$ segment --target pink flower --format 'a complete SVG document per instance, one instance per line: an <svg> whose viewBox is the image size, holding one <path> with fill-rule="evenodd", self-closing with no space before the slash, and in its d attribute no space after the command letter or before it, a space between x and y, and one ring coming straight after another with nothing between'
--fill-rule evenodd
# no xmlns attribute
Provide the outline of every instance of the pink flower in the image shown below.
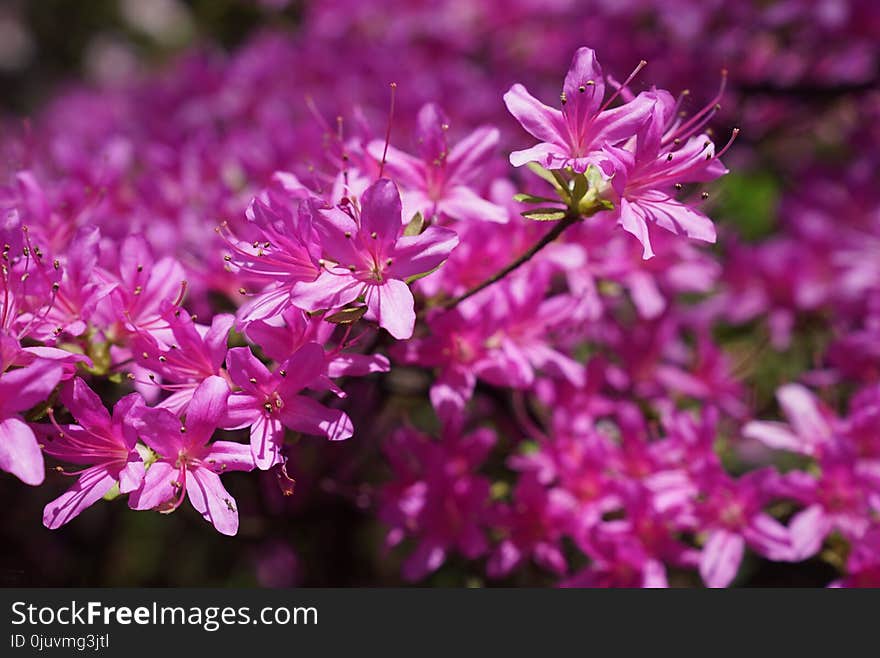
<svg viewBox="0 0 880 658"><path fill-rule="evenodd" d="M665 567L662 562L650 554L642 544L632 536L626 535L617 536L597 534L591 541L589 552L592 558L592 563L562 583L562 587L591 588L667 588L668 584Z"/></svg>
<svg viewBox="0 0 880 658"><path fill-rule="evenodd" d="M880 588L880 526L875 525L865 533L864 537L854 543L847 558L846 571L846 576L840 580L832 583L831 587L864 588Z"/></svg>
<svg viewBox="0 0 880 658"><path fill-rule="evenodd" d="M314 343L308 343L271 372L246 348L232 348L227 355L227 368L232 381L242 390L230 396L228 414L223 422L224 429L236 429L250 426L251 454L257 467L264 470L282 462L281 452L285 428L326 437L331 440L343 440L352 436L353 428L351 421L344 412L326 407L313 399L299 394L304 389L316 384L327 369L323 348Z"/></svg>
<svg viewBox="0 0 880 658"><path fill-rule="evenodd" d="M572 508L566 496L560 496L558 491L550 490L540 483L534 473L527 472L521 476L514 490L512 503L495 506L492 530L501 534L503 538L493 551L487 563L487 573L492 578L503 578L530 558L540 566L558 575L565 574L567 563L562 551L561 539L568 526Z"/></svg>
<svg viewBox="0 0 880 658"><path fill-rule="evenodd" d="M606 146L618 144L632 137L646 121L655 100L648 95L642 94L614 109L606 109L620 93L615 93L603 103L605 92L605 80L594 51L583 46L576 51L565 79L561 96L562 111L552 108L535 99L521 84L514 84L503 98L508 109L526 131L541 141L530 149L511 153L509 162L516 167L534 161L550 169L570 167L577 173L583 173L591 164L600 167L607 175L611 174L609 161L603 150Z"/></svg>
<svg viewBox="0 0 880 658"><path fill-rule="evenodd" d="M178 414L184 413L194 391L203 380L212 375L224 376L223 366L227 351L227 340L235 317L228 314L217 314L212 319L210 327L196 324L191 316L179 308L166 306L162 316L167 319L169 331L164 333L161 339L150 333L141 330L134 334L131 344L131 349L138 364L149 371L151 383L156 383L152 372L162 376L161 389L173 393L158 405Z"/></svg>
<svg viewBox="0 0 880 658"><path fill-rule="evenodd" d="M208 442L225 414L229 387L221 377L212 376L204 380L192 397L184 422L166 409L144 409L137 424L137 430L147 445L157 454L158 458L148 469L142 487L130 494L131 509L142 510L153 509L167 514L178 508L186 495L195 509L223 535L236 535L239 523L238 510L234 499L221 484L220 474L233 471L250 471L255 467L248 445L225 441Z"/></svg>
<svg viewBox="0 0 880 658"><path fill-rule="evenodd" d="M801 503L803 507L789 522L796 559L806 559L819 552L826 536L836 529L849 539L861 538L880 509L880 439L877 432L880 410L875 391L869 389L854 398L848 418L839 418L802 385L788 384L777 390L777 398L789 424L767 421L752 421L743 428L744 435L762 442L772 448L786 450L813 457L818 467L817 474L794 470L784 474L778 486L780 493Z"/></svg>
<svg viewBox="0 0 880 658"><path fill-rule="evenodd" d="M459 220L479 220L506 224L510 218L505 210L478 195L471 186L477 182L493 149L497 146L499 134L497 129L485 126L477 128L450 149L447 142L449 120L438 106L432 103L424 106L419 113L416 133L420 147L418 157L388 146L385 170L401 185L405 218L419 212L427 218L444 216ZM375 140L368 147L369 153L380 161L386 144Z"/></svg>
<svg viewBox="0 0 880 658"><path fill-rule="evenodd" d="M61 400L79 424L58 425L53 422L57 434L47 430L45 449L47 454L72 464L89 465L85 469L69 474L79 476L76 484L60 497L45 506L43 522L47 528L56 529L70 521L102 497L118 482L120 493L127 494L139 488L144 478L144 465L136 446L138 436L135 426L144 406L141 396L135 393L125 397L116 404L111 418L98 396L79 377L62 387Z"/></svg>
<svg viewBox="0 0 880 658"><path fill-rule="evenodd" d="M86 331L98 304L117 286L115 282L103 280L98 274L97 269L99 254L100 230L96 227L84 226L78 230L68 248L66 258L59 259L58 266L61 276L50 307L43 315L40 334L41 339L47 339L51 336L57 336L63 332L72 336L80 336Z"/></svg>
<svg viewBox="0 0 880 658"><path fill-rule="evenodd" d="M459 418L472 395L477 379L499 386L527 389L535 380L538 372L568 381L577 386L584 385L585 371L582 365L556 348L547 338L556 330L562 330L579 308L579 299L563 294L545 298L550 279L536 272L530 277L511 278L498 283L479 295L450 311L436 313L429 317L430 336L413 340L397 351L404 362L439 368L439 374L431 389L431 401L438 415L447 423Z"/></svg>
<svg viewBox="0 0 880 658"><path fill-rule="evenodd" d="M260 347L264 354L277 362L284 362L307 343L317 343L324 346L324 353L326 364L326 374L321 377L327 389L342 397L346 394L330 379L340 377L362 376L372 373L388 372L391 366L386 356L379 354L363 354L343 351L345 339L336 348L329 348L328 344L337 325L326 321L319 315L311 316L297 307L289 307L280 316L269 321L257 320L247 325L245 332L248 338ZM317 389L319 385L312 385Z"/></svg>
<svg viewBox="0 0 880 658"><path fill-rule="evenodd" d="M700 561L699 572L708 587L727 587L735 578L747 544L762 555L773 561L793 561L797 559L792 546L792 535L787 528L763 510L772 498L773 487L768 481L780 477L772 468L752 471L737 479L731 478L718 467L710 467L697 477L700 499L696 510L701 530L708 533Z"/></svg>
<svg viewBox="0 0 880 658"><path fill-rule="evenodd" d="M26 367L0 373L0 469L15 475L23 482L30 485L38 485L42 483L45 475L43 456L33 431L21 416L21 412L27 411L42 401L46 400L62 377L62 369L60 365L46 360L39 360Z"/></svg>
<svg viewBox="0 0 880 658"><path fill-rule="evenodd" d="M649 228L655 224L673 233L684 234L693 239L714 243L716 238L715 228L711 220L692 206L675 199L675 191L685 183L704 182L714 180L727 172L715 153L712 141L705 135L691 136L705 121L708 110L704 110L682 125L677 115L678 105L667 91L655 90L641 95L654 101L645 123L639 127L634 140L620 147L609 145L606 150L615 162L616 173L611 183L619 197L615 212L621 226L639 239L643 246L643 259L654 257Z"/></svg>
<svg viewBox="0 0 880 658"><path fill-rule="evenodd" d="M246 324L255 320L274 317L290 306L292 289L297 282L315 280L320 270L317 253L318 248L312 230L313 212L311 206L317 199L291 175L278 172L273 178L273 184L252 200L245 214L253 237L250 241L237 239L231 235L225 236L230 253L225 258L239 275L264 287L250 296L249 300L238 312L239 322Z"/></svg>
<svg viewBox="0 0 880 658"><path fill-rule="evenodd" d="M163 309L168 303L178 305L186 289L185 270L176 259L169 257L155 259L151 247L143 236L135 235L125 239L119 247L118 278L114 281L117 285L109 295L110 303L109 313L105 320L108 326L115 321L123 332L130 333L137 330L152 331L168 328Z"/></svg>
<svg viewBox="0 0 880 658"><path fill-rule="evenodd" d="M743 427L743 435L761 442L773 449L785 450L810 456L814 456L831 446L834 440L835 428L840 426L840 422L828 408L804 387L798 384L788 384L779 388L776 394L780 407L788 420L789 424L773 421L751 421Z"/></svg>
<svg viewBox="0 0 880 658"><path fill-rule="evenodd" d="M291 302L307 310L342 307L363 295L368 309L365 318L376 321L397 339L408 339L412 334L415 321L414 299L405 281L409 277L429 272L440 265L459 242L454 231L431 225L418 236L404 236L401 215L401 200L396 186L390 180L380 179L363 193L359 209L354 203L321 211L316 229L320 235L324 256L322 272L314 282L295 284Z"/></svg>
<svg viewBox="0 0 880 658"><path fill-rule="evenodd" d="M408 534L417 541L416 547L403 564L403 577L411 581L420 580L442 566L451 550L456 549L468 559L474 559L486 552L488 545L482 526L487 512L490 489L489 481L474 472L485 460L496 439L492 431L483 428L465 436L446 433L442 440L435 440L408 429L402 429L391 436L383 448L396 478L382 488L379 518L391 527L385 542L390 547L397 546Z"/></svg>

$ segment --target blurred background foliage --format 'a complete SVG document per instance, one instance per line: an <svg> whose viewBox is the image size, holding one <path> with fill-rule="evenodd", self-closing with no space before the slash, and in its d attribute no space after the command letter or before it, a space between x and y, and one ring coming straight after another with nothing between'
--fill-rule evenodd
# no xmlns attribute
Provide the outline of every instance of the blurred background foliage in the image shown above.
<svg viewBox="0 0 880 658"><path fill-rule="evenodd" d="M239 44L257 29L267 27L295 29L301 12L300 3L274 0L88 0L1 0L0 5L0 86L3 90L0 105L8 112L25 114L34 110L66 80L77 78L97 80L134 73L140 67L156 66L191 45L203 43L230 49ZM114 57L101 57L110 52Z"/></svg>

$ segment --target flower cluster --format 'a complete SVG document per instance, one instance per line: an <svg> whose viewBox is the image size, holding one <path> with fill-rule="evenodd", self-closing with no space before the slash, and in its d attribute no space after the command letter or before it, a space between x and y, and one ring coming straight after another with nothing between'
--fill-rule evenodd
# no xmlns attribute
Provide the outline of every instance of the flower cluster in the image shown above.
<svg viewBox="0 0 880 658"><path fill-rule="evenodd" d="M615 10L597 2L596 19L634 35L621 53L620 39L596 34L604 58L632 74L617 79L601 67L595 50L571 42L578 28L564 2L540 15L571 58L566 76L542 69L526 40L511 53L492 37L498 8L446 25L424 20L423 42L391 33L383 38L408 43L406 64L380 47L368 67L357 54L377 17L361 2L343 13L310 6L300 44L266 34L228 58L199 52L133 84L69 91L1 144L9 162L0 201L0 470L46 491L43 525L57 530L97 504L170 514L185 501L221 534L234 536L255 511L238 499L234 472L268 472L261 495L278 515L290 498L307 503L317 492L351 498L385 529L384 559L392 555L407 582L458 574L492 582L596 587L729 586L756 564L826 562L840 573L829 585L880 585L880 197L872 180L877 152L857 152L843 168L801 158L791 191L770 190L773 227L735 224L762 214L740 196L753 200L766 181L748 173L758 156L734 145L739 129L716 133L721 101L799 84L811 67L790 61L767 70L774 43L742 48L742 32L711 27L711 2L674 21L650 2L633 2ZM865 9L803 26L789 10L739 9L736 26L790 24L792 41L809 56L816 40L829 39L822 78L863 82L874 56L860 39L847 46L830 38ZM668 61L646 41L647 63L632 61L645 11L681 40L709 30L731 71L691 56ZM782 97L743 115L748 134L796 114ZM835 107L827 120L855 146L878 136ZM467 44L486 38L487 71L467 64ZM274 540L271 564L299 564L291 548ZM419 71L399 78L389 98L375 75ZM673 93L656 84L685 79L698 89ZM346 36L332 54L316 46L329 34ZM516 1L504 11L530 18L534 3ZM422 9L394 1L402 16L418 17ZM450 45L432 67L433 39ZM298 60L309 61L309 80L295 75ZM876 96L863 109L880 115ZM273 572L266 582L293 581Z"/></svg>

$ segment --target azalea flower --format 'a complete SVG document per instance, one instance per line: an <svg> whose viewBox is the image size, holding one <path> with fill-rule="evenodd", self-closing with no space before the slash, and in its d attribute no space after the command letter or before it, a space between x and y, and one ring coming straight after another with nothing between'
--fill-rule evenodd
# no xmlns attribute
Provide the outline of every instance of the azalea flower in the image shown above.
<svg viewBox="0 0 880 658"><path fill-rule="evenodd" d="M419 235L404 235L401 217L401 200L396 185L388 179L380 179L365 191L358 207L353 203L321 212L316 229L320 236L324 256L322 272L314 282L294 284L291 298L293 303L307 310L339 308L363 296L367 307L366 318L375 321L397 339L407 339L412 335L415 322L414 300L405 279L429 272L440 265L459 242L455 231L431 225Z"/></svg>
<svg viewBox="0 0 880 658"><path fill-rule="evenodd" d="M250 428L252 458L257 467L264 470L283 462L281 453L285 428L317 435L323 435L332 440L342 440L351 437L353 430L352 422L344 412L326 407L313 399L299 394L303 390L317 383L326 370L324 350L315 343L307 343L272 372L246 348L232 348L227 355L227 369L232 380L242 390L230 396L228 413L223 422L224 429Z"/></svg>
<svg viewBox="0 0 880 658"><path fill-rule="evenodd" d="M445 433L442 440L435 440L411 430L403 429L392 435L383 448L397 479L384 486L380 494L379 516L390 528L385 542L389 548L396 546L408 535L417 541L416 547L403 564L403 575L407 580L418 581L437 570L445 562L451 550L456 550L469 559L475 559L486 552L488 545L482 526L490 489L489 480L474 472L485 460L496 439L494 433L486 428L467 434Z"/></svg>
<svg viewBox="0 0 880 658"><path fill-rule="evenodd" d="M23 482L30 485L38 485L43 482L45 473L43 456L34 433L29 424L22 418L21 413L30 409L47 398L63 376L61 366L51 361L39 360L26 367L0 373L0 469L15 475Z"/></svg>
<svg viewBox="0 0 880 658"><path fill-rule="evenodd" d="M277 172L273 177L272 184L261 194L252 200L245 213L251 232L257 238L247 241L235 238L224 224L220 233L225 237L229 253L224 258L234 270L248 282L263 286L262 290L250 292L242 288L249 297L247 304L239 311L239 323L244 326L251 321L275 317L291 305L291 289L298 281L314 281L320 270L316 253L318 249L312 230L314 195L291 174Z"/></svg>
<svg viewBox="0 0 880 658"><path fill-rule="evenodd" d="M487 126L478 127L451 148L448 144L449 119L435 103L424 105L418 115L416 136L419 144L419 154L414 156L393 147L378 141L371 142L367 150L377 161L386 158L385 171L402 186L404 217L411 217L417 212L428 218L442 216L457 220L478 220L507 224L509 217L504 209L478 195L472 186L477 184L491 153L498 144L499 132L496 128Z"/></svg>
<svg viewBox="0 0 880 658"><path fill-rule="evenodd" d="M208 377L215 375L224 376L223 366L227 351L227 340L235 318L229 314L218 314L213 317L210 326L197 325L191 316L174 307L166 306L162 316L167 318L168 330L159 337L146 331L140 331L134 334L131 344L131 349L138 364L150 372L150 384L172 393L158 404L177 414L183 414L197 386ZM153 372L162 376L162 384L157 383Z"/></svg>
<svg viewBox="0 0 880 658"><path fill-rule="evenodd" d="M615 175L612 180L612 186L618 196L615 206L615 214L622 228L639 239L643 247L643 259L654 257L649 226L657 225L673 233L684 234L691 238L711 243L715 242L716 234L712 221L691 204L675 200L675 192L685 184L712 181L728 172L718 158L729 146L716 156L712 140L706 135L692 136L693 131L704 123L708 111L704 110L682 125L677 113L679 106L667 91L653 90L640 95L652 103L646 120L637 130L634 139L620 146L609 144L604 148L614 161Z"/></svg>
<svg viewBox="0 0 880 658"><path fill-rule="evenodd" d="M584 173L590 165L596 166L609 176L612 172L610 162L604 151L606 146L618 144L634 136L648 118L655 100L644 93L616 108L607 109L619 94L619 89L605 101L605 79L594 50L582 46L576 51L564 81L561 95L562 111L549 107L532 96L522 84L514 84L504 96L504 101L511 114L517 119L524 129L540 141L535 147L511 153L510 161L513 166L520 166L534 161L549 169L561 169L569 166L577 173Z"/></svg>
<svg viewBox="0 0 880 658"><path fill-rule="evenodd" d="M236 535L240 523L236 501L223 486L219 475L227 472L252 470L254 465L249 446L229 441L208 442L225 414L229 387L221 377L211 376L204 380L194 393L183 422L174 414L166 409L156 408L143 410L136 428L142 439L158 456L148 469L142 486L131 494L129 501L131 508L137 510L156 510L167 514L176 510L187 496L194 508L223 535Z"/></svg>
<svg viewBox="0 0 880 658"><path fill-rule="evenodd" d="M76 484L60 497L46 505L42 521L47 528L56 529L67 523L100 499L117 484L120 493L127 494L140 487L144 478L144 464L136 446L138 435L135 427L144 407L143 398L137 393L126 396L115 405L111 418L100 399L81 378L75 378L61 389L61 400L78 424L59 425L53 421L54 432L48 429L44 448L46 453L65 462L87 466L82 470L64 474L79 476Z"/></svg>

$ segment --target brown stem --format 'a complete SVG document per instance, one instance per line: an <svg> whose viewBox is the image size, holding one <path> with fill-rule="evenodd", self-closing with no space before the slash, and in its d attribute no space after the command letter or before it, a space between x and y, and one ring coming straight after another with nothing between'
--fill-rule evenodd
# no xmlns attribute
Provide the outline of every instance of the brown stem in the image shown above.
<svg viewBox="0 0 880 658"><path fill-rule="evenodd" d="M554 227L529 249L505 267L466 292L443 303L440 307L446 309L452 309L460 303L503 278L527 262L541 250L556 239L570 226L578 222L582 217L578 214L569 212L565 217L557 222Z"/></svg>

